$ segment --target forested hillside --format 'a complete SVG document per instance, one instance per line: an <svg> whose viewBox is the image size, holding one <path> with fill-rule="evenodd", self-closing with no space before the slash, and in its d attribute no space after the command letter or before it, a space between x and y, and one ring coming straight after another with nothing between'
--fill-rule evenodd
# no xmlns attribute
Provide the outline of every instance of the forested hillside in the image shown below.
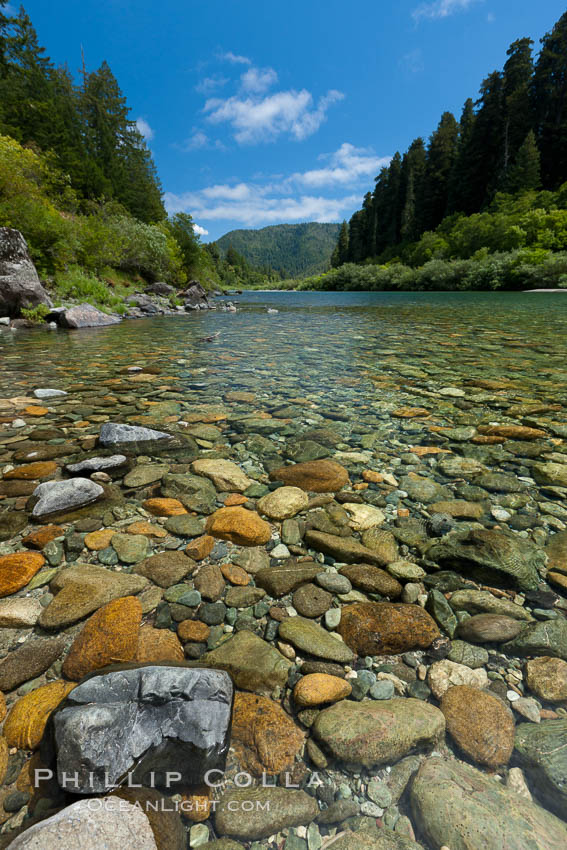
<svg viewBox="0 0 567 850"><path fill-rule="evenodd" d="M561 188L567 180L567 12L544 38L539 52L534 61L532 39L525 37L512 43L502 70L492 72L482 83L478 100L467 99L459 119L446 111L428 141L417 137L402 156L398 151L376 178L374 190L365 195L362 206L341 229L331 264L336 268L346 263L403 264L416 269L431 261L471 260L482 264L487 255L499 254L503 266L552 266L552 256L567 249L567 189ZM557 281L566 270L560 269L559 257L555 257L553 278ZM504 279L493 273L493 286L505 285ZM418 276L414 275L413 286L420 287Z"/></svg>
<svg viewBox="0 0 567 850"><path fill-rule="evenodd" d="M268 267L277 271L284 277L301 277L326 270L336 243L339 228L339 224L310 222L298 224L283 224L267 227L257 230L233 230L216 241L220 250L225 257L232 246L234 250L243 255L248 262L257 267Z"/></svg>

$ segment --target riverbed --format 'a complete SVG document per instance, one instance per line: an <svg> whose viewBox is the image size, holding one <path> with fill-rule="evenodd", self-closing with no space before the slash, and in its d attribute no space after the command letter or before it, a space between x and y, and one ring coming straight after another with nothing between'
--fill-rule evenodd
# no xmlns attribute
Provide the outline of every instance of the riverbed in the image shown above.
<svg viewBox="0 0 567 850"><path fill-rule="evenodd" d="M6 693L10 760L0 795L0 823L13 830L38 803L22 776L44 730L43 688L60 680L64 689L112 660L161 663L185 659L230 671L237 690L225 796L228 801L239 769L251 772L262 800L261 776L278 776L281 789L302 788L303 797L281 797L279 814L253 830L246 812L228 819L210 808L220 792L186 791L191 799L206 799L205 816L183 822L195 840L225 835L248 846L312 850L344 830L339 848L456 848L466 821L480 849L486 835L522 837L514 847L528 848L533 823L537 848L567 846L564 791L567 766L545 761L567 732L567 301L552 293L334 293L249 292L233 298L235 314L218 309L79 331L0 329L0 651L0 690ZM51 487L80 477L88 482L85 503L71 501L48 513L39 512L37 486ZM96 626L110 605L136 596L140 613L123 612L135 638L114 642L111 626ZM128 443L114 438L109 423L158 431ZM15 654L32 642L44 641L39 663ZM52 786L42 794L44 811L63 803ZM64 606L60 599L70 575L78 590ZM91 626L93 650L78 636ZM461 790L476 782L478 803ZM94 457L92 468L78 472L72 467ZM31 720L19 728L18 710ZM95 646L100 631L109 647Z"/></svg>

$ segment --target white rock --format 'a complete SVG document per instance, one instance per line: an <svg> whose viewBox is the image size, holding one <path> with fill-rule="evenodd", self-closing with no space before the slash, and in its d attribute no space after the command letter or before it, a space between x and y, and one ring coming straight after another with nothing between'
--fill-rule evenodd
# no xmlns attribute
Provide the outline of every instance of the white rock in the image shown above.
<svg viewBox="0 0 567 850"><path fill-rule="evenodd" d="M309 499L306 493L299 488L291 486L282 486L262 497L258 502L257 506L259 512L274 520L282 520L291 518L308 506Z"/></svg>
<svg viewBox="0 0 567 850"><path fill-rule="evenodd" d="M195 474L204 476L210 479L219 491L234 492L242 493L255 482L247 476L238 465L231 461L224 459L198 459L192 463L192 469Z"/></svg>
<svg viewBox="0 0 567 850"><path fill-rule="evenodd" d="M489 682L485 668L473 669L466 666L445 659L432 663L428 673L428 683L435 697L439 700L451 686L466 685L481 689L487 687Z"/></svg>
<svg viewBox="0 0 567 850"><path fill-rule="evenodd" d="M371 505L354 503L344 503L343 507L347 512L351 518L349 524L354 530L363 531L373 527L381 525L385 519L385 514L379 509Z"/></svg>
<svg viewBox="0 0 567 850"><path fill-rule="evenodd" d="M10 850L103 850L157 850L157 845L148 819L141 809L118 797L112 795L105 798L84 799L65 808L56 814L28 828L10 843Z"/></svg>
<svg viewBox="0 0 567 850"><path fill-rule="evenodd" d="M10 324L10 317L0 317L0 325L5 326L9 326Z"/></svg>
<svg viewBox="0 0 567 850"><path fill-rule="evenodd" d="M101 445L108 446L132 442L148 442L158 440L172 440L172 435L167 433L139 426L131 426L123 424L107 422L103 424L100 430L99 440Z"/></svg>
<svg viewBox="0 0 567 850"><path fill-rule="evenodd" d="M62 396L66 396L68 393L62 390L48 388L42 389L41 388L34 390L34 396L39 399L45 399L57 397Z"/></svg>
<svg viewBox="0 0 567 850"><path fill-rule="evenodd" d="M17 597L12 599L8 599L0 601L0 627L5 628L30 628L35 625L43 609L38 599L27 597Z"/></svg>
<svg viewBox="0 0 567 850"><path fill-rule="evenodd" d="M334 454L334 459L338 462L362 463L367 464L372 457L371 453L367 453L347 451L339 451Z"/></svg>
<svg viewBox="0 0 567 850"><path fill-rule="evenodd" d="M517 767L513 767L508 770L507 782L507 786L520 795L531 801L532 797L528 787L523 773L521 769Z"/></svg>

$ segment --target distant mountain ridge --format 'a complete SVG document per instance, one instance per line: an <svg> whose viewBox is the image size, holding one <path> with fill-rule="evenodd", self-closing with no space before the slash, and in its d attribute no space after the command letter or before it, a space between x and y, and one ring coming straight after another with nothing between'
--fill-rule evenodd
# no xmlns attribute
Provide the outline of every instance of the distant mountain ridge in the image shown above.
<svg viewBox="0 0 567 850"><path fill-rule="evenodd" d="M340 227L339 223L323 223L310 222L297 224L283 224L270 226L260 229L241 229L231 231L216 241L224 256L230 245L256 267L267 265L280 272L285 277L304 277L324 271L328 268L331 255L336 245Z"/></svg>

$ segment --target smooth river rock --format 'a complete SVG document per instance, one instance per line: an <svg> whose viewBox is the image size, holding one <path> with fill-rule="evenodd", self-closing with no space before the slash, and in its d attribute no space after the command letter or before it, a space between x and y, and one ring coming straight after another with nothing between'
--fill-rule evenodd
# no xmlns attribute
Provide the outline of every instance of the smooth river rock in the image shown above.
<svg viewBox="0 0 567 850"><path fill-rule="evenodd" d="M567 717L544 720L539 724L523 723L516 728L515 750L521 765L526 771L531 781L531 788L543 804L564 819L567 805Z"/></svg>
<svg viewBox="0 0 567 850"><path fill-rule="evenodd" d="M149 820L142 809L114 795L102 799L98 805L88 800L81 800L63 809L56 814L29 827L10 843L9 850L83 850L154 850L159 850Z"/></svg>
<svg viewBox="0 0 567 850"><path fill-rule="evenodd" d="M101 426L99 437L99 441L102 446L110 446L123 444L141 442L139 443L172 439L171 435L167 433L143 427L107 422Z"/></svg>
<svg viewBox="0 0 567 850"><path fill-rule="evenodd" d="M32 495L38 500L32 511L32 516L36 518L86 505L93 502L104 494L104 489L98 484L88 479L78 477L64 481L48 481L37 486Z"/></svg>
<svg viewBox="0 0 567 850"><path fill-rule="evenodd" d="M386 700L357 702L345 700L325 709L318 714L312 729L316 737L334 757L345 763L368 768L397 761L416 748L431 745L443 738L445 727L445 718L439 709L421 700L409 698L395 698Z"/></svg>
<svg viewBox="0 0 567 850"><path fill-rule="evenodd" d="M67 626L82 619L112 600L120 597L134 595L145 589L149 584L148 579L142 576L114 572L99 566L88 564L75 564L57 572L50 585L50 590L57 594L43 611L39 619L39 625L47 629L54 629Z"/></svg>
<svg viewBox="0 0 567 850"><path fill-rule="evenodd" d="M452 850L484 850L502 848L509 850L563 850L567 845L567 825L549 812L507 788L495 779L470 766L458 761L446 761L440 758L430 758L422 764L412 785L411 802L416 824L432 847L448 847Z"/></svg>
<svg viewBox="0 0 567 850"><path fill-rule="evenodd" d="M256 840L265 838L287 827L306 825L315 819L320 812L316 799L303 791L277 787L256 787L229 791L223 795L216 810L215 823L216 830L219 835L228 835L247 840Z"/></svg>
<svg viewBox="0 0 567 850"><path fill-rule="evenodd" d="M538 569L543 567L546 559L544 551L537 548L531 541L490 529L475 529L465 532L455 532L429 548L427 552L427 559L445 569L463 572L466 576L486 583L507 586L516 586L523 590L535 590L540 582Z"/></svg>
<svg viewBox="0 0 567 850"><path fill-rule="evenodd" d="M236 686L241 689L269 695L275 687L281 687L286 684L291 663L274 647L248 630L238 632L218 647L205 655L203 661L211 667L216 667L229 672Z"/></svg>
<svg viewBox="0 0 567 850"><path fill-rule="evenodd" d="M504 651L513 655L526 656L550 656L567 660L567 619L559 617L553 620L526 624L522 630L515 639L503 645Z"/></svg>
<svg viewBox="0 0 567 850"><path fill-rule="evenodd" d="M426 649L440 634L438 627L429 614L416 604L374 603L356 603L342 607L341 620L338 630L345 642L353 651L362 656L370 656L401 653L417 649Z"/></svg>
<svg viewBox="0 0 567 850"><path fill-rule="evenodd" d="M303 617L289 617L279 624L279 637L283 640L288 642L303 652L331 661L342 663L348 663L353 660L354 655L347 645L333 636L316 623Z"/></svg>
<svg viewBox="0 0 567 850"><path fill-rule="evenodd" d="M304 490L297 487L283 486L262 497L257 503L258 511L271 519L282 521L293 517L302 510L306 509L309 501L308 497Z"/></svg>
<svg viewBox="0 0 567 850"><path fill-rule="evenodd" d="M492 768L507 764L511 757L514 746L515 723L512 713L498 697L485 691L465 685L448 688L441 701L441 710L445 716L448 732L462 751L472 760Z"/></svg>

